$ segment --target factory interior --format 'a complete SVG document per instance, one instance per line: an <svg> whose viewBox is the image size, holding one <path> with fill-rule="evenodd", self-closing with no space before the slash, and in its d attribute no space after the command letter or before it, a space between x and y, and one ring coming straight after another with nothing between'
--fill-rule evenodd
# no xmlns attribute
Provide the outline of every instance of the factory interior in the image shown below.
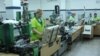
<svg viewBox="0 0 100 56"><path fill-rule="evenodd" d="M100 0L0 0L0 56L100 56Z"/></svg>

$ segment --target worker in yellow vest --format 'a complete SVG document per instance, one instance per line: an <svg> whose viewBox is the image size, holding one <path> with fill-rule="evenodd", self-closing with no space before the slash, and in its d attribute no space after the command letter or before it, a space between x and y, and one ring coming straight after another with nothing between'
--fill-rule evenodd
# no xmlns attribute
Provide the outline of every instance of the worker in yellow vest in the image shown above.
<svg viewBox="0 0 100 56"><path fill-rule="evenodd" d="M94 16L93 21L95 22L100 21L100 17L97 16L97 13L94 13Z"/></svg>
<svg viewBox="0 0 100 56"><path fill-rule="evenodd" d="M31 27L31 38L30 39L31 41L40 40L42 39L42 35L45 28L45 21L42 17L42 10L41 9L37 9L37 12L36 10L34 18L32 18L30 23Z"/></svg>
<svg viewBox="0 0 100 56"><path fill-rule="evenodd" d="M75 13L71 13L73 14L69 17L68 22L75 22Z"/></svg>

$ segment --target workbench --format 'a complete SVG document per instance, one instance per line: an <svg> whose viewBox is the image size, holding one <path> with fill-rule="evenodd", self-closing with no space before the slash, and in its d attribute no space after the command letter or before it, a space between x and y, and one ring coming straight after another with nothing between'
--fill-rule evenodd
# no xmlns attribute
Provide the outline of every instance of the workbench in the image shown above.
<svg viewBox="0 0 100 56"><path fill-rule="evenodd" d="M93 31L93 35L100 35L100 24L96 24L94 27Z"/></svg>
<svg viewBox="0 0 100 56"><path fill-rule="evenodd" d="M71 42L72 42L76 39L77 39L78 36L80 36L80 33L81 35L84 29L83 26L73 26L71 30L69 32L71 36ZM65 29L68 29L68 27L65 27Z"/></svg>
<svg viewBox="0 0 100 56"><path fill-rule="evenodd" d="M52 46L49 46L49 44L44 44L44 46L41 48L40 53L41 56L50 56L52 55L60 49L60 41L61 41L61 36L58 36L57 41L54 42ZM58 41L58 42L57 42Z"/></svg>
<svg viewBox="0 0 100 56"><path fill-rule="evenodd" d="M0 53L0 56L20 56L18 54L6 53Z"/></svg>

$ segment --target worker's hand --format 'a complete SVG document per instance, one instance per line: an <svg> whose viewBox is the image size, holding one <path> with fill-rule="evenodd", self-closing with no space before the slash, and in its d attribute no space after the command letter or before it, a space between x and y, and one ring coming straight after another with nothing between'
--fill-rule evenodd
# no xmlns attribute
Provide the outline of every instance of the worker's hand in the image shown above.
<svg viewBox="0 0 100 56"><path fill-rule="evenodd" d="M35 40L34 42L39 42L39 40Z"/></svg>
<svg viewBox="0 0 100 56"><path fill-rule="evenodd" d="M34 41L30 41L30 43L34 43L39 41L40 40L36 40Z"/></svg>
<svg viewBox="0 0 100 56"><path fill-rule="evenodd" d="M34 41L30 41L30 43L34 43Z"/></svg>
<svg viewBox="0 0 100 56"><path fill-rule="evenodd" d="M42 34L44 33L37 31L39 30L34 29L32 30L40 36L44 35Z"/></svg>
<svg viewBox="0 0 100 56"><path fill-rule="evenodd" d="M39 35L42 36L43 34L43 32L39 32Z"/></svg>

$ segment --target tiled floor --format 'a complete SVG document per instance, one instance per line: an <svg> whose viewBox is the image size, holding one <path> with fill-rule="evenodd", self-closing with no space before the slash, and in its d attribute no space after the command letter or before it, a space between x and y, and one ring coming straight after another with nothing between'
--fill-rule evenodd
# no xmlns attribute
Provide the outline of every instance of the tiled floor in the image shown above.
<svg viewBox="0 0 100 56"><path fill-rule="evenodd" d="M82 40L75 43L73 45L71 50L66 52L63 56L100 56L100 38L98 37L95 38L91 40Z"/></svg>

